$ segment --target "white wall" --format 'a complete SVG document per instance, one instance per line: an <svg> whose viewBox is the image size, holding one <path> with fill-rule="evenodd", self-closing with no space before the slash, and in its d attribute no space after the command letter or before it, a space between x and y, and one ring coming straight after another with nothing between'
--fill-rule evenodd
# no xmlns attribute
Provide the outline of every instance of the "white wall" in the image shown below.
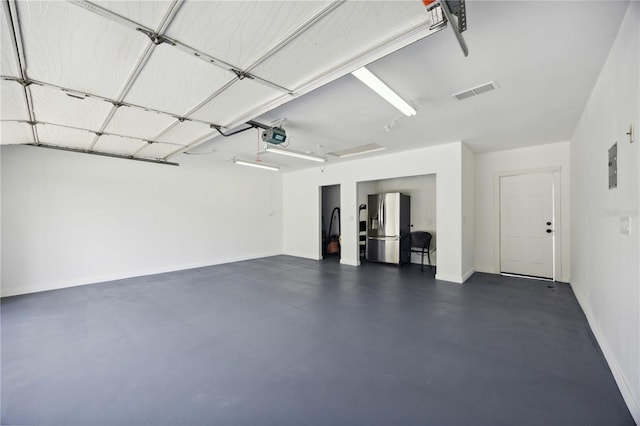
<svg viewBox="0 0 640 426"><path fill-rule="evenodd" d="M283 179L283 211L284 227L283 246L286 254L316 259L320 257L317 227L319 210L318 201L319 186L341 183L342 229L342 264L358 265L358 207L359 203L358 182L430 174L436 174L437 195L436 206L437 211L438 259L437 278L455 282L462 282L462 229L461 159L462 143L453 143L445 145L393 154L382 155L360 160L326 166L324 173L319 169L311 169L284 174Z"/></svg>
<svg viewBox="0 0 640 426"><path fill-rule="evenodd" d="M21 146L2 147L1 168L1 224L2 262L1 291L3 296L44 290L277 254L282 253L281 175L213 160L210 156L180 157L181 167L167 166Z"/></svg>
<svg viewBox="0 0 640 426"><path fill-rule="evenodd" d="M437 222L436 201L436 174L405 177L381 180L377 181L378 185L378 189L377 193L398 192L411 196L411 207L410 212L412 231L430 231L434 236L433 244L435 243Z"/></svg>
<svg viewBox="0 0 640 426"><path fill-rule="evenodd" d="M563 282L569 282L571 277L570 252L570 230L570 142L557 143L476 155L475 162L475 268L479 272L498 273L500 269L496 269L499 253L496 249L499 243L497 236L495 218L498 213L493 199L498 195L494 186L494 180L498 174L505 172L542 169L552 167L560 167L560 228L560 250L559 257L562 264L561 273L556 279Z"/></svg>
<svg viewBox="0 0 640 426"><path fill-rule="evenodd" d="M640 165L640 121L640 3L632 1L600 76L589 99L571 143L572 205L572 286L636 422L640 424L640 230L639 215L640 179L638 169ZM618 189L608 190L608 148L618 141ZM620 216L629 216L631 220L631 235L621 235L620 230ZM634 125L636 134L634 143L630 145L627 133L630 124Z"/></svg>

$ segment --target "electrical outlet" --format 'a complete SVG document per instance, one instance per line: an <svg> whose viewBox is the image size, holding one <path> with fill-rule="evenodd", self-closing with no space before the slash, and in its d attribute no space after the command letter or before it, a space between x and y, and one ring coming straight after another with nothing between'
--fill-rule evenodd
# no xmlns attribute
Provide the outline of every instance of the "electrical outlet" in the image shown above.
<svg viewBox="0 0 640 426"><path fill-rule="evenodd" d="M625 235L630 235L631 231L630 226L630 217L628 216L621 216L620 219L620 234Z"/></svg>

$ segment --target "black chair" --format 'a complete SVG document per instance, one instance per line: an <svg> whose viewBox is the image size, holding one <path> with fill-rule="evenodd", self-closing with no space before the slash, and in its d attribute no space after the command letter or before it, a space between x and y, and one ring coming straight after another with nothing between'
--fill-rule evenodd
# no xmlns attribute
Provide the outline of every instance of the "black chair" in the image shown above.
<svg viewBox="0 0 640 426"><path fill-rule="evenodd" d="M429 232L423 231L415 231L402 237L405 241L401 242L401 246L405 252L408 252L409 263L411 253L421 253L421 271L424 271L424 256L426 253L430 268L433 268L430 257L430 247L432 236ZM410 244L406 244L408 243L410 238Z"/></svg>

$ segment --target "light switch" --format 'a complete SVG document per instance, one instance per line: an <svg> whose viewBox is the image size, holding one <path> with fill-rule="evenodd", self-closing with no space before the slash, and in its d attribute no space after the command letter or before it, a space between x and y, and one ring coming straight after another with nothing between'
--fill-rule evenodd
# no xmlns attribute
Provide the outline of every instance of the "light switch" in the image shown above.
<svg viewBox="0 0 640 426"><path fill-rule="evenodd" d="M621 216L620 219L620 233L624 235L630 235L630 217L628 216Z"/></svg>

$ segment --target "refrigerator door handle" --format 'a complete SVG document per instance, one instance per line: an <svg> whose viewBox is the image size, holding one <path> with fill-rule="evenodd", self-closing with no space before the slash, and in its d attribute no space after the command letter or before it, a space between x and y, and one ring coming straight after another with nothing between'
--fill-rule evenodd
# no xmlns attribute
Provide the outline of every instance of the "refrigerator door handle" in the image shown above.
<svg viewBox="0 0 640 426"><path fill-rule="evenodd" d="M378 199L378 216L377 214L378 223L377 234L380 234L382 229L382 219L381 215L382 209L382 200L380 199Z"/></svg>
<svg viewBox="0 0 640 426"><path fill-rule="evenodd" d="M399 238L398 236L395 236L391 237L367 237L372 240L387 241L395 241L399 240Z"/></svg>

